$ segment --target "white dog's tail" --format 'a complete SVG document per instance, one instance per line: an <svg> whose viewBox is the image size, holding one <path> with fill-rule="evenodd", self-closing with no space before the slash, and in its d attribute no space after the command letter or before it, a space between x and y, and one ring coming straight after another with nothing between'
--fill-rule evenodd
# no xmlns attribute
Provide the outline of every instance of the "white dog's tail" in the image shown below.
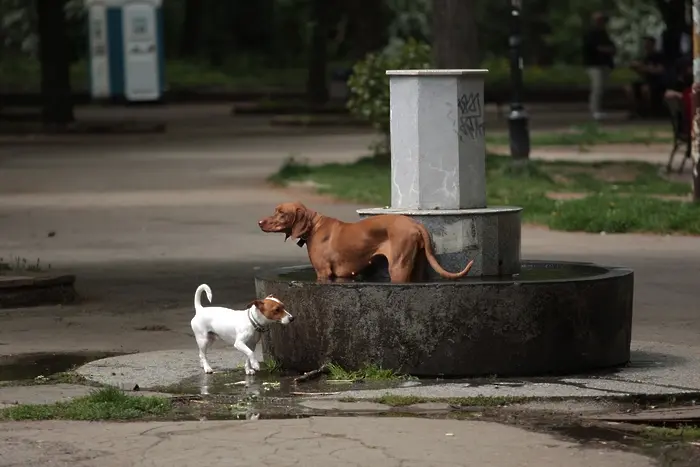
<svg viewBox="0 0 700 467"><path fill-rule="evenodd" d="M207 297L210 303L212 302L212 292L210 288L207 284L201 284L196 290L194 298L194 302L195 312L197 313L203 308L201 304L201 295L203 291L206 292Z"/></svg>

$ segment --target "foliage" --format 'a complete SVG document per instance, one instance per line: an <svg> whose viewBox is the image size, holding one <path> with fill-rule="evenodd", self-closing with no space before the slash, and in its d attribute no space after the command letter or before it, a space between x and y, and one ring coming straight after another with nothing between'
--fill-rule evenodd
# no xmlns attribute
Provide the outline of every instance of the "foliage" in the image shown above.
<svg viewBox="0 0 700 467"><path fill-rule="evenodd" d="M431 19L431 8L432 4L431 0L385 0L389 9L394 16L388 26L388 30L390 42L397 40L403 41L410 38L420 41L426 41L430 39L432 30Z"/></svg>
<svg viewBox="0 0 700 467"><path fill-rule="evenodd" d="M37 19L35 9L35 1L19 0L3 0L0 4L0 37L2 50L0 54L3 58L8 55L13 56L24 55L36 58L38 51ZM81 53L84 53L86 37L84 33L85 28L84 21L86 15L83 0L67 0L64 8L69 29L69 34L74 48L79 44Z"/></svg>
<svg viewBox="0 0 700 467"><path fill-rule="evenodd" d="M314 20L310 15L310 0L282 0L205 2L199 20L193 22L202 29L196 34L184 29L193 26L186 19L185 10L192 0L168 0L164 5L166 51L169 59L167 78L172 88L215 86L230 89L285 87L303 91L306 84L310 28ZM611 34L619 47L618 66L612 77L612 84L627 83L635 74L621 65L638 55L641 36L658 33L663 24L658 7L664 0L529 0L523 5L524 78L526 88L555 86L560 87L587 86L587 76L579 66L581 39L592 11L602 9L611 15ZM329 18L328 51L329 67L346 65L366 56L359 70L373 68L375 78L379 66L402 67L385 62L401 60L412 47L418 56L428 54L431 35L432 0L355 0L337 3ZM35 0L3 0L0 4L0 86L6 92L35 90L38 86L37 46ZM508 68L509 2L478 2L479 29L485 68L490 70L486 87L508 88ZM74 89L84 91L87 85L85 12L83 0L67 0L66 11L74 65L71 76ZM358 112L378 127L387 127L388 101L379 98L363 97L354 101ZM378 96L389 92L380 85L387 81L384 77L371 82ZM193 53L182 52L182 43L195 44ZM406 63L407 67L420 67L421 63ZM360 86L367 89L369 82Z"/></svg>
<svg viewBox="0 0 700 467"><path fill-rule="evenodd" d="M396 49L387 49L378 53L371 53L353 67L353 72L348 81L351 96L348 102L348 108L352 114L366 120L385 135L389 134L389 79L386 74L386 70L423 69L429 68L431 63L431 51L429 45L410 39Z"/></svg>
<svg viewBox="0 0 700 467"><path fill-rule="evenodd" d="M523 4L522 24L525 66L554 64L558 63L581 64L581 47L582 37L590 21L590 15L595 11L604 11L610 16L609 27L612 39L618 47L617 62L623 64L639 56L642 35L657 35L664 26L654 0L529 0ZM510 25L507 21L480 21L480 42L486 45L484 52L485 58L502 57L508 54L508 37ZM481 2L480 7L480 18L508 18L509 2Z"/></svg>
<svg viewBox="0 0 700 467"><path fill-rule="evenodd" d="M26 6L26 0L6 0L0 3L0 24L3 55L10 53L32 53L36 48L35 20L32 15L32 10Z"/></svg>
<svg viewBox="0 0 700 467"><path fill-rule="evenodd" d="M653 0L616 0L616 13L610 19L609 27L611 36L617 47L616 62L621 63L628 63L639 58L641 52L642 38L647 35L657 37L663 31L664 23Z"/></svg>

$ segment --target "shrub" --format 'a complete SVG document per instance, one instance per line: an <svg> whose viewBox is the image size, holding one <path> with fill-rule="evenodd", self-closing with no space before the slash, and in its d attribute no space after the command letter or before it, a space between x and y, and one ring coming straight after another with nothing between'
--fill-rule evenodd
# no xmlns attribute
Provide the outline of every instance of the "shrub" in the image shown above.
<svg viewBox="0 0 700 467"><path fill-rule="evenodd" d="M371 123L376 129L388 136L389 132L389 78L386 74L386 70L415 69L425 69L431 67L431 50L429 45L410 39L405 42L385 49L378 53L371 53L353 67L353 72L348 81L348 85L351 95L347 105L352 114Z"/></svg>

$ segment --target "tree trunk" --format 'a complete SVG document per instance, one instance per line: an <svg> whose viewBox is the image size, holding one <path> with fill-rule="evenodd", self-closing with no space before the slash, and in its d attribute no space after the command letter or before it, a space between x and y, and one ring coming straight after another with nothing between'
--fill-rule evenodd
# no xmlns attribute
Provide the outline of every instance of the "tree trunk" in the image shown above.
<svg viewBox="0 0 700 467"><path fill-rule="evenodd" d="M439 69L463 69L478 68L480 64L479 51L477 41L477 11L475 0L432 0L433 10L433 58L435 67Z"/></svg>
<svg viewBox="0 0 700 467"><path fill-rule="evenodd" d="M42 119L46 124L66 124L74 121L73 104L70 82L70 68L69 49L64 8L66 0L36 0L36 6L40 46L39 51L41 67Z"/></svg>
<svg viewBox="0 0 700 467"><path fill-rule="evenodd" d="M349 17L349 28L352 39L349 56L358 60L363 59L365 55L383 47L387 41L388 14L385 2L381 2L376 0L346 0L342 3L342 7Z"/></svg>
<svg viewBox="0 0 700 467"><path fill-rule="evenodd" d="M313 24L312 35L308 59L307 92L307 97L310 104L318 105L325 104L328 99L327 66L327 53L329 22L329 0L312 0L311 5L311 12L310 19Z"/></svg>
<svg viewBox="0 0 700 467"><path fill-rule="evenodd" d="M662 50L668 66L674 66L675 62L681 55L680 44L682 33L687 31L686 12L686 4L687 0L656 0L656 5L661 15L665 25L665 29L662 34Z"/></svg>
<svg viewBox="0 0 700 467"><path fill-rule="evenodd" d="M229 0L224 1L218 0L202 0L205 4L205 18L207 31L207 42L209 65L216 68L223 66L228 51L226 41L228 35L230 3L228 5Z"/></svg>
<svg viewBox="0 0 700 467"><path fill-rule="evenodd" d="M204 4L203 0L185 0L184 17L182 27L179 51L181 57L193 57L197 55L200 50L202 31L203 16L204 10Z"/></svg>

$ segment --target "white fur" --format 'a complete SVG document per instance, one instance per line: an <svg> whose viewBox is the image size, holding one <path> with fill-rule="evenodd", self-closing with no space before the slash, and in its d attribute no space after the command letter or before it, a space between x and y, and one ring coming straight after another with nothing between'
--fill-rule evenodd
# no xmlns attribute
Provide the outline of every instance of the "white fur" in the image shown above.
<svg viewBox="0 0 700 467"><path fill-rule="evenodd" d="M264 326L277 322L268 319L253 304L250 308L243 310L234 310L223 307L205 307L201 305L201 294L205 291L209 302L213 301L210 287L202 283L196 290L194 298L195 315L190 322L199 350L200 361L205 373L214 373L207 360L206 353L217 337L232 345L246 356L245 373L251 375L261 368L253 353L260 338L260 333L256 331L249 319L249 312L256 322ZM278 322L285 325L294 319L292 315L285 311L286 315ZM281 304L283 303L271 295L265 298Z"/></svg>

